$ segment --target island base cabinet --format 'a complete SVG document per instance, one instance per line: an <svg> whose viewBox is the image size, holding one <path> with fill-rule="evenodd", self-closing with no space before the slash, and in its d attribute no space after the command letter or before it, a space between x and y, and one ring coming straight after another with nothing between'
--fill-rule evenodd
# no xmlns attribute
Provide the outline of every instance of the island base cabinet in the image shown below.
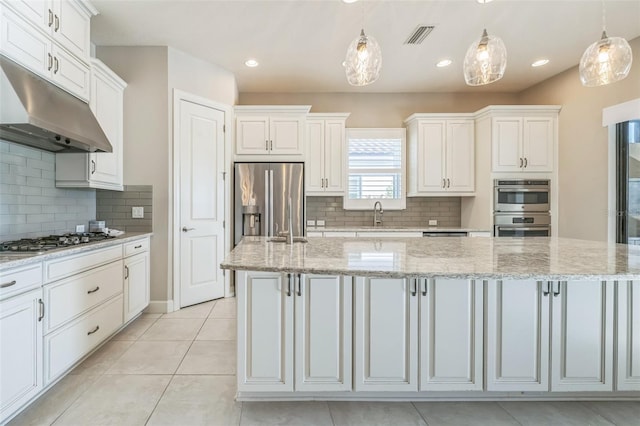
<svg viewBox="0 0 640 426"><path fill-rule="evenodd" d="M42 335L43 331L41 318L40 304L43 290L39 289L0 302L0 347L2 351L0 358L0 411L0 423L4 424L4 420L37 394L42 388Z"/></svg>
<svg viewBox="0 0 640 426"><path fill-rule="evenodd" d="M418 349L417 345L418 335L418 309L417 284L415 279L355 277L355 306L354 387L356 391L418 391Z"/></svg>
<svg viewBox="0 0 640 426"><path fill-rule="evenodd" d="M640 391L640 281L623 281L618 283L618 302L617 307L618 311L618 320L617 383L617 390L624 391Z"/></svg>
<svg viewBox="0 0 640 426"><path fill-rule="evenodd" d="M266 272L242 271L237 274L236 290L238 302L237 324L238 354L237 360L238 392L272 391L281 392L293 391L293 292L292 277L280 273Z"/></svg>
<svg viewBox="0 0 640 426"><path fill-rule="evenodd" d="M483 281L442 279L429 280L422 279L419 281L420 299L420 391L463 391L483 389Z"/></svg>
<svg viewBox="0 0 640 426"><path fill-rule="evenodd" d="M487 345L486 378L488 391L549 391L549 377L550 283L527 280L505 282L501 281L490 281L487 285Z"/></svg>
<svg viewBox="0 0 640 426"><path fill-rule="evenodd" d="M553 283L553 308L551 362L552 368L551 391L613 391L613 373L613 282L587 281L566 281Z"/></svg>

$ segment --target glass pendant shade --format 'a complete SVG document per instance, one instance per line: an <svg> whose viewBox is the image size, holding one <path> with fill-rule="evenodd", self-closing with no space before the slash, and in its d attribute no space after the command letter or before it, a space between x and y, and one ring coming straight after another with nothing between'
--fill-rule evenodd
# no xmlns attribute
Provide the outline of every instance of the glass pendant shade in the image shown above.
<svg viewBox="0 0 640 426"><path fill-rule="evenodd" d="M629 73L632 63L632 51L628 43L624 38L618 37L607 37L606 31L603 31L601 39L588 47L582 56L579 67L580 78L583 85L588 87L592 87L604 85L616 82L625 78Z"/></svg>
<svg viewBox="0 0 640 426"><path fill-rule="evenodd" d="M368 85L374 82L379 78L382 62L382 53L379 45L373 37L365 35L364 30L361 30L360 36L353 40L349 46L347 52L344 66L348 83L355 86L363 86Z"/></svg>
<svg viewBox="0 0 640 426"><path fill-rule="evenodd" d="M477 86L489 84L501 79L505 72L507 61L507 54L505 46L502 40L498 37L488 35L485 28L480 39L474 42L468 49L464 60L463 69L466 84L472 86Z"/></svg>

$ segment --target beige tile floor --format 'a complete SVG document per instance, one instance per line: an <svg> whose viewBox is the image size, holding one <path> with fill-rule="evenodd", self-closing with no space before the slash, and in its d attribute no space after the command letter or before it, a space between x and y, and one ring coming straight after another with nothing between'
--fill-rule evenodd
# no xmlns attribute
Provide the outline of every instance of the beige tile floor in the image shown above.
<svg viewBox="0 0 640 426"><path fill-rule="evenodd" d="M618 425L640 426L640 402L384 402L235 402L235 299L225 299L201 304L166 315L144 314L97 351L11 422L10 425L132 425L164 425L181 426L214 425L228 426L235 425L449 425L453 426L474 425Z"/></svg>

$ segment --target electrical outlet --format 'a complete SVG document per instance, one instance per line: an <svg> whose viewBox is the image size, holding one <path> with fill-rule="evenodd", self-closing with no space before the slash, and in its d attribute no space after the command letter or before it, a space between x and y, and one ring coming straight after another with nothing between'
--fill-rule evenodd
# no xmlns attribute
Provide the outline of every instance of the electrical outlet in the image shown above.
<svg viewBox="0 0 640 426"><path fill-rule="evenodd" d="M316 222L314 221L316 220L307 220L306 222L308 227L314 227Z"/></svg>
<svg viewBox="0 0 640 426"><path fill-rule="evenodd" d="M132 218L144 218L144 207L132 207Z"/></svg>
<svg viewBox="0 0 640 426"><path fill-rule="evenodd" d="M323 220L317 220L316 223L317 226L320 227L324 227L325 225L325 221Z"/></svg>
<svg viewBox="0 0 640 426"><path fill-rule="evenodd" d="M431 219L428 222L429 226L437 226L437 220Z"/></svg>
<svg viewBox="0 0 640 426"><path fill-rule="evenodd" d="M76 225L75 230L76 233L84 233L85 231L85 225Z"/></svg>

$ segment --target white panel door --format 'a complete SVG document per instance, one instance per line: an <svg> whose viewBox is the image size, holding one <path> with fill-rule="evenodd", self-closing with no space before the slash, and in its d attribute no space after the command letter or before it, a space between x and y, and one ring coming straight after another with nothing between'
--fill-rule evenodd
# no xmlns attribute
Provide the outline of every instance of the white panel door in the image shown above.
<svg viewBox="0 0 640 426"><path fill-rule="evenodd" d="M270 153L280 155L299 155L303 154L302 146L304 119L299 116L270 116Z"/></svg>
<svg viewBox="0 0 640 426"><path fill-rule="evenodd" d="M566 282L554 283L552 330L551 391L611 391L613 387L613 282L589 281L570 281Z"/></svg>
<svg viewBox="0 0 640 426"><path fill-rule="evenodd" d="M473 192L475 188L475 155L474 132L474 122L471 120L463 120L459 121L447 121L446 172L447 183L446 188L449 191L464 192Z"/></svg>
<svg viewBox="0 0 640 426"><path fill-rule="evenodd" d="M522 144L522 118L512 117L492 118L492 171L497 172L520 171L523 164L523 158L521 150Z"/></svg>
<svg viewBox="0 0 640 426"><path fill-rule="evenodd" d="M54 21L52 26L54 38L67 49L81 59L88 60L90 45L90 17L82 10L80 5L77 1L71 0L57 0L55 3L55 12Z"/></svg>
<svg viewBox="0 0 640 426"><path fill-rule="evenodd" d="M419 136L418 145L418 191L425 192L437 192L444 191L445 183L445 161L446 149L445 145L446 131L446 121L420 122L418 132Z"/></svg>
<svg viewBox="0 0 640 426"><path fill-rule="evenodd" d="M41 390L43 383L43 372L42 323L39 317L40 307L39 302L43 296L40 288L16 297L0 302L0 372L0 423L4 424L2 420L19 408Z"/></svg>
<svg viewBox="0 0 640 426"><path fill-rule="evenodd" d="M224 276L219 266L224 256L224 138L223 134L224 112L216 109L184 100L180 100L178 152L180 168L179 173L179 194L176 194L176 202L180 203L180 216L176 222L180 228L180 308L224 296Z"/></svg>
<svg viewBox="0 0 640 426"><path fill-rule="evenodd" d="M418 373L417 369L418 349L417 345L418 331L417 292L415 280L392 278L373 278L357 277L356 282L354 319L355 323L354 386L356 391L418 391Z"/></svg>
<svg viewBox="0 0 640 426"><path fill-rule="evenodd" d="M433 280L420 280L420 390L461 391L483 389L483 296L482 281L441 279Z"/></svg>
<svg viewBox="0 0 640 426"><path fill-rule="evenodd" d="M150 301L150 276L149 253L145 252L124 259L125 278L124 287L124 322L129 321L148 306Z"/></svg>
<svg viewBox="0 0 640 426"><path fill-rule="evenodd" d="M269 120L268 116L244 116L236 118L236 154L257 154L264 155L269 153Z"/></svg>
<svg viewBox="0 0 640 426"><path fill-rule="evenodd" d="M546 117L526 118L523 119L523 146L522 155L524 159L523 170L530 171L549 172L553 170L553 152L554 130L554 119Z"/></svg>
<svg viewBox="0 0 640 426"><path fill-rule="evenodd" d="M527 280L514 280L509 282L493 281L488 282L487 311L486 390L491 391L549 391L549 359L550 305L550 283Z"/></svg>
<svg viewBox="0 0 640 426"><path fill-rule="evenodd" d="M345 165L346 161L345 150L345 120L327 120L325 124L325 132L324 136L325 140L324 156L323 160L325 173L325 192L330 192L339 195L344 194L345 182Z"/></svg>
<svg viewBox="0 0 640 426"><path fill-rule="evenodd" d="M617 375L617 390L624 391L640 391L640 281L618 282L618 318L617 322L618 326Z"/></svg>
<svg viewBox="0 0 640 426"><path fill-rule="evenodd" d="M287 276L279 273L244 271L237 272L236 291L238 307L237 336L238 353L237 378L239 391L293 391L293 282Z"/></svg>
<svg viewBox="0 0 640 426"><path fill-rule="evenodd" d="M352 277L302 274L295 279L295 391L351 391L352 384Z"/></svg>
<svg viewBox="0 0 640 426"><path fill-rule="evenodd" d="M324 159L325 145L324 141L325 137L325 127L324 120L308 120L306 124L307 133L306 146L305 176L306 182L306 195L312 195L316 192L323 196L324 190L324 180L325 161Z"/></svg>

